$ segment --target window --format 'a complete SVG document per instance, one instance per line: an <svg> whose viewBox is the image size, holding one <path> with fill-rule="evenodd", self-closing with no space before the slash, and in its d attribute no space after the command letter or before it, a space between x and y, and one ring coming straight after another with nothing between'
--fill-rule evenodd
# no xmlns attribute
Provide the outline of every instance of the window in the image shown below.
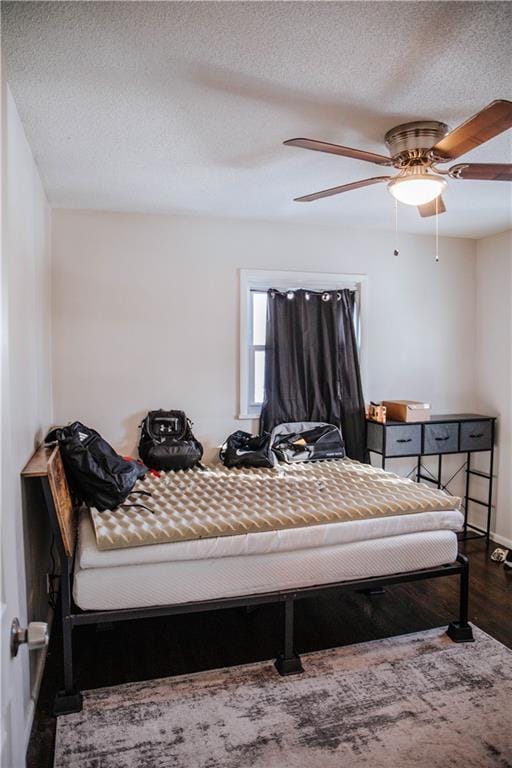
<svg viewBox="0 0 512 768"><path fill-rule="evenodd" d="M365 322L364 286L366 279L366 275L358 275L323 273L309 273L251 270L240 270L240 409L239 418L257 418L260 414L264 393L265 348L267 301L267 291L271 288L282 290L290 290L302 288L318 291L339 288L349 288L356 291L355 314L354 320L358 341L363 385L365 378L365 346L364 342Z"/></svg>

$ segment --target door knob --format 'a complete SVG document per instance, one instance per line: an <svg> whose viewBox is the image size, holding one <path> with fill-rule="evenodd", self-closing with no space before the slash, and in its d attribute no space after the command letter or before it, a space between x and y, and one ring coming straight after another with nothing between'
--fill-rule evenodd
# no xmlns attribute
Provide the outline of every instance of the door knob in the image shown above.
<svg viewBox="0 0 512 768"><path fill-rule="evenodd" d="M35 650L40 649L48 645L49 636L48 631L48 624L45 622L30 622L27 629L22 629L19 622L18 618L15 618L11 625L11 634L10 645L12 658L16 657L20 645L27 643L29 650Z"/></svg>

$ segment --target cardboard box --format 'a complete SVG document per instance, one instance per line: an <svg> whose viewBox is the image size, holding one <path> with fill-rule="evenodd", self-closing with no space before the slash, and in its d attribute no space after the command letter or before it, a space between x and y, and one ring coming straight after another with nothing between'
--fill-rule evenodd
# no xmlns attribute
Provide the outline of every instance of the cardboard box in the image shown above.
<svg viewBox="0 0 512 768"><path fill-rule="evenodd" d="M382 401L382 405L386 406L386 410L387 420L405 422L426 421L430 419L431 411L431 407L429 403L409 400L396 400L394 401Z"/></svg>

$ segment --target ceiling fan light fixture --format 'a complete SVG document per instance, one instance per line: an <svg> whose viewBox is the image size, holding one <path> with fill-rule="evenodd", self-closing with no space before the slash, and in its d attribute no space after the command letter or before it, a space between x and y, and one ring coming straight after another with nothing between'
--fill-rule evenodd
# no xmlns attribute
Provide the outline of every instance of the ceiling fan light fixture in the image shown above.
<svg viewBox="0 0 512 768"><path fill-rule="evenodd" d="M417 206L423 205L432 201L445 191L446 183L442 176L424 171L416 171L400 175L392 179L388 184L388 188L392 195L400 202L408 205Z"/></svg>

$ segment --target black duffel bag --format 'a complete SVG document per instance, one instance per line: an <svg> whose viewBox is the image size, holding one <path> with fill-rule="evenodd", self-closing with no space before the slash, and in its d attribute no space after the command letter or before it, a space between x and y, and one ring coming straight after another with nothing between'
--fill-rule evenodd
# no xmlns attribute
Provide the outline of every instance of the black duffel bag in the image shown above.
<svg viewBox="0 0 512 768"><path fill-rule="evenodd" d="M226 467L256 467L271 468L275 466L277 461L270 444L270 434L268 433L258 436L239 430L230 435L220 450L219 457Z"/></svg>
<svg viewBox="0 0 512 768"><path fill-rule="evenodd" d="M296 422L294 423L284 423L276 426L271 433L271 447L280 460L290 463L329 459L338 459L346 457L344 443L340 429L334 425L320 422Z"/></svg>
<svg viewBox="0 0 512 768"><path fill-rule="evenodd" d="M98 432L77 421L70 425L53 429L46 436L45 443L58 442L62 459L71 490L80 501L101 511L115 508L124 502L137 480L146 474L147 467L133 460L123 459Z"/></svg>
<svg viewBox="0 0 512 768"><path fill-rule="evenodd" d="M183 411L173 410L169 411L161 410L150 411L141 423L141 434L138 448L140 457L147 466L153 469L164 471L188 469L198 464L203 456L203 448L201 444L194 436L191 429L192 424Z"/></svg>

